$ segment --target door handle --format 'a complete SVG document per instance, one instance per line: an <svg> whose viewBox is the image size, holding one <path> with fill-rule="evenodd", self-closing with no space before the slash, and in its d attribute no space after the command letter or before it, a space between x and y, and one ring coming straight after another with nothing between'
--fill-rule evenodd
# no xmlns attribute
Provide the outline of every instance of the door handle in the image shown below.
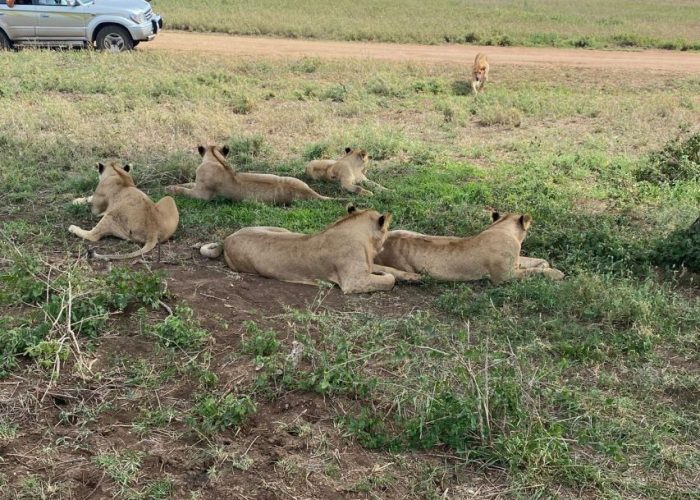
<svg viewBox="0 0 700 500"><path fill-rule="evenodd" d="M51 17L47 14L40 14L40 17L43 18L48 18Z"/></svg>

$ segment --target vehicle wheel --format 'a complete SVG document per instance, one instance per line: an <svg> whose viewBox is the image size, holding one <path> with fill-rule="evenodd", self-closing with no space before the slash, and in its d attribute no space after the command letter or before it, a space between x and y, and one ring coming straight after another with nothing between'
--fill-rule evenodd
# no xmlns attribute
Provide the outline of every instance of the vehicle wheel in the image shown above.
<svg viewBox="0 0 700 500"><path fill-rule="evenodd" d="M0 50L8 50L12 48L12 46L11 42L4 32L0 30Z"/></svg>
<svg viewBox="0 0 700 500"><path fill-rule="evenodd" d="M134 43L128 31L120 26L111 25L103 28L97 33L96 41L97 49L112 52L120 52L133 49Z"/></svg>

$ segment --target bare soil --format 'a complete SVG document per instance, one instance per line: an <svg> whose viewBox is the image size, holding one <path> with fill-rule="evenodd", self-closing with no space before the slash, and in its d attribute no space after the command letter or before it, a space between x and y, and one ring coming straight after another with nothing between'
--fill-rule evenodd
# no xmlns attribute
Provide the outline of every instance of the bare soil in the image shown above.
<svg viewBox="0 0 700 500"><path fill-rule="evenodd" d="M303 57L375 59L393 61L464 64L470 64L478 52L485 52L493 65L553 66L567 66L587 68L644 70L644 71L700 74L700 53L657 50L625 51L574 49L509 47L465 45L425 45L303 40L232 36L227 35L164 31L154 41L140 45L143 50L165 50L223 54L235 56L294 58ZM606 79L606 73L601 73L601 80Z"/></svg>

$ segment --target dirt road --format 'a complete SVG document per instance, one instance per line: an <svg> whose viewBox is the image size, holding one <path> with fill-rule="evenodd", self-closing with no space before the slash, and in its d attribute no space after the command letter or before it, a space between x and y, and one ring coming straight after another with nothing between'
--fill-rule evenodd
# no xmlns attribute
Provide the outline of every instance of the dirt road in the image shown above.
<svg viewBox="0 0 700 500"><path fill-rule="evenodd" d="M380 59L394 61L410 61L464 64L473 60L475 54L480 51L488 53L491 62L500 65L552 65L597 68L613 68L700 74L700 53L656 50L634 51L613 51L572 49L505 47L462 45L449 45L429 46L423 45L278 39L232 36L225 35L164 31L154 41L140 45L145 50L193 51L203 53L215 53L236 56L301 57Z"/></svg>

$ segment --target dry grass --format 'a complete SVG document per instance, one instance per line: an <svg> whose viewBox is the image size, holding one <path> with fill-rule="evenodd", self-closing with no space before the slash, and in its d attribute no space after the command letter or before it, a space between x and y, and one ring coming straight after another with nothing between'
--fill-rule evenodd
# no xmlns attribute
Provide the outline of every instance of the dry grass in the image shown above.
<svg viewBox="0 0 700 500"><path fill-rule="evenodd" d="M659 4L650 0L626 0L613 2L558 0L480 0L476 1L452 0L405 0L398 2L391 0L368 1L341 0L331 3L321 0L297 0L282 2L274 0L211 0L194 4L183 0L153 0L154 9L164 14L167 25L172 28L196 31L213 31L235 34L289 37L438 44L447 42L498 45L601 47L652 47L674 49L700 49L697 20L700 16L700 7L692 0L675 0Z"/></svg>

